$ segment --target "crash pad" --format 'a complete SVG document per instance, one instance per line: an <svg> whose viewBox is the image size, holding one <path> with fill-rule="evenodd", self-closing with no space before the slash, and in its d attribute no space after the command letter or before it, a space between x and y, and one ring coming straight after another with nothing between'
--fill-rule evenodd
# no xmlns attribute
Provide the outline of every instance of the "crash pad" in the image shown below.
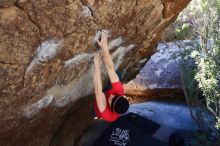
<svg viewBox="0 0 220 146"><path fill-rule="evenodd" d="M152 134L154 134L160 126L160 125L150 120L140 116L140 115L132 113L128 114L120 117L119 119L112 123L110 125L102 134L95 143L94 146L165 146L164 144L152 137Z"/></svg>

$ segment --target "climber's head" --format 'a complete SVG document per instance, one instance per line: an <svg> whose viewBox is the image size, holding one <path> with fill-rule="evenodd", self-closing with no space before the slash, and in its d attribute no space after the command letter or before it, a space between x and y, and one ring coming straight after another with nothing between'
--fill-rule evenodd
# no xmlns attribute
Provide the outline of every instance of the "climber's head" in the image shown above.
<svg viewBox="0 0 220 146"><path fill-rule="evenodd" d="M122 96L115 95L111 95L108 102L109 102L112 111L120 114L124 114L126 111L127 113L127 111L129 107L129 103L127 99Z"/></svg>

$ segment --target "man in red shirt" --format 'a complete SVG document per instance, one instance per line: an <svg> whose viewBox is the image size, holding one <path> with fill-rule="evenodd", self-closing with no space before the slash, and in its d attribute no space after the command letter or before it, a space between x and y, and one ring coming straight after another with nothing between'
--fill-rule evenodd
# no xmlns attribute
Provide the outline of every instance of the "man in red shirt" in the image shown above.
<svg viewBox="0 0 220 146"><path fill-rule="evenodd" d="M103 59L111 82L112 88L104 92L103 94L102 89L102 82L101 77L100 64L99 53L95 53L94 56L95 71L94 76L94 87L96 99L94 103L94 110L96 114L96 116L110 122L117 120L119 118L120 114L123 114L128 110L129 106L128 100L124 98L124 90L122 85L116 72L115 71L114 64L112 60L110 55L109 50L107 43L107 38L106 33L102 32L100 41L98 40L97 42L102 49L103 53Z"/></svg>

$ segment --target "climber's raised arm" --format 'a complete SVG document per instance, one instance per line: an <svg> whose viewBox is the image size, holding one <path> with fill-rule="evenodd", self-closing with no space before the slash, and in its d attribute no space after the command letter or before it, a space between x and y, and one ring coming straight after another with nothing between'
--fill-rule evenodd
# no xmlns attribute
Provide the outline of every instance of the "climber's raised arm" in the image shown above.
<svg viewBox="0 0 220 146"><path fill-rule="evenodd" d="M103 52L103 59L106 66L107 70L110 80L112 83L115 82L119 81L119 79L115 71L114 64L112 60L111 56L109 52L109 49L107 43L107 36L105 32L102 32L101 37L101 41L98 41L99 46L102 48Z"/></svg>
<svg viewBox="0 0 220 146"><path fill-rule="evenodd" d="M95 94L97 105L98 108L100 112L103 112L105 109L107 105L107 103L104 93L102 91L102 82L101 77L100 64L100 60L99 53L95 53L94 56L95 71L94 76L94 86Z"/></svg>

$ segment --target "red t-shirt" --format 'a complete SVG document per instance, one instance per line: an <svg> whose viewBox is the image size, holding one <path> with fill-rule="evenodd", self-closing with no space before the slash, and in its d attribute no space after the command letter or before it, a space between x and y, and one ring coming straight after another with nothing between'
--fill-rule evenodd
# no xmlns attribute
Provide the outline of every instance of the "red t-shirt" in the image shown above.
<svg viewBox="0 0 220 146"><path fill-rule="evenodd" d="M98 108L97 103L98 102L94 102L94 110L96 114L96 116L110 122L114 121L118 119L120 115L117 113L112 111L109 104L108 103L108 99L110 96L111 95L118 95L123 96L124 94L124 90L122 85L120 81L116 82L110 84L112 84L112 89L106 91L105 94L107 102L107 105L104 111L101 113Z"/></svg>

